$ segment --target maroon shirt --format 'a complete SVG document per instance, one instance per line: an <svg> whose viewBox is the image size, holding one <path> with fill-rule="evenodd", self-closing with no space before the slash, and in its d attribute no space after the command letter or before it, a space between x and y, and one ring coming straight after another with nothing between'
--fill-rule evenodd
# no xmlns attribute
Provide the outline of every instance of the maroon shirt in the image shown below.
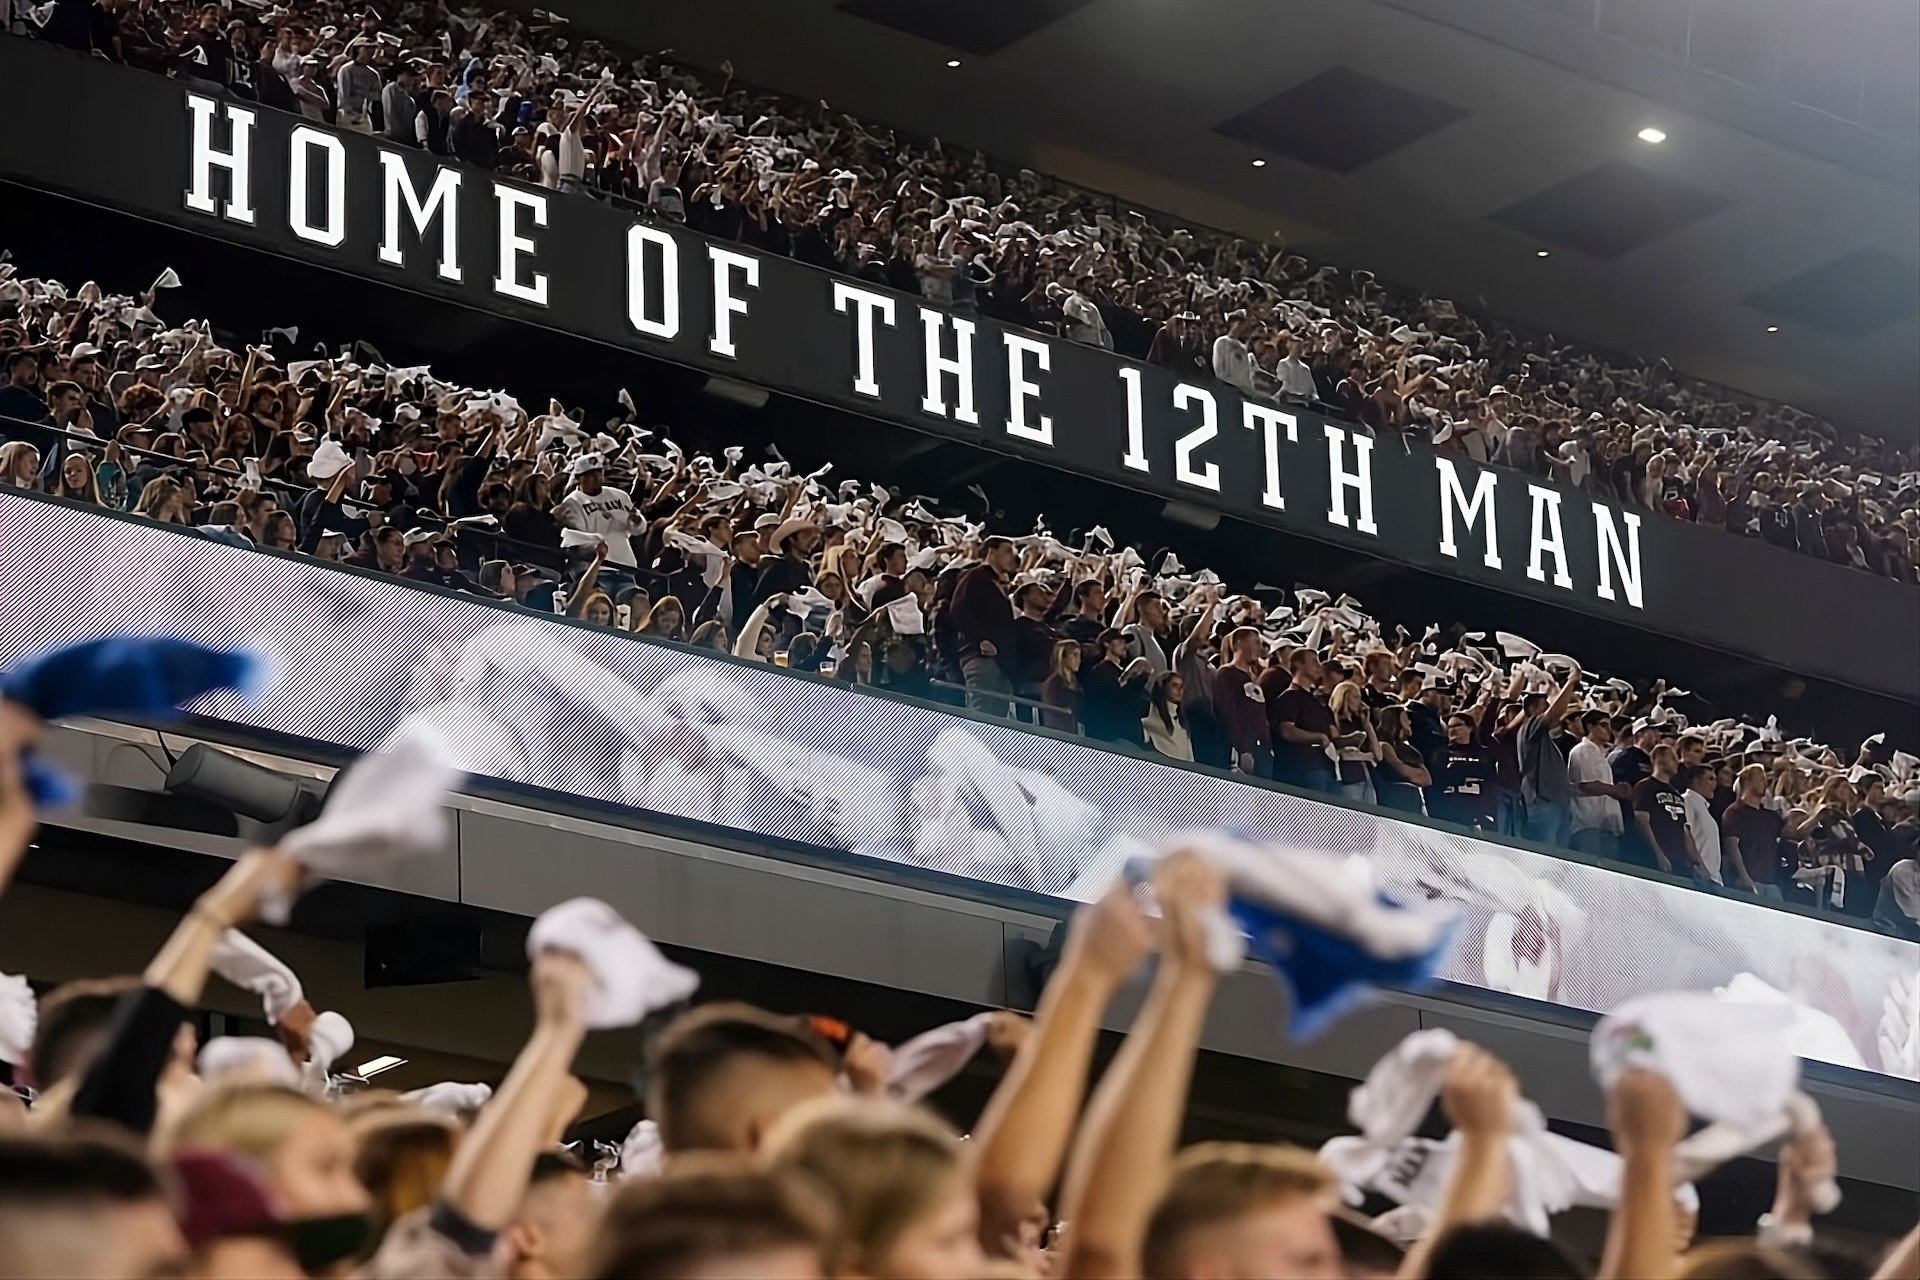
<svg viewBox="0 0 1920 1280"><path fill-rule="evenodd" d="M1266 708L1260 688L1253 676L1236 666L1224 666L1213 677L1212 705L1223 736L1235 755L1263 748L1269 743Z"/></svg>
<svg viewBox="0 0 1920 1280"><path fill-rule="evenodd" d="M1755 885L1775 883L1779 858L1778 843L1784 824L1782 817L1770 809L1752 806L1742 800L1729 806L1722 817L1720 825L1723 837L1737 840L1741 861Z"/></svg>
<svg viewBox="0 0 1920 1280"><path fill-rule="evenodd" d="M947 608L947 616L957 638L958 656L963 660L979 656L981 642L991 642L996 651L995 657L1005 666L1014 662L1014 617L1011 606L998 577L990 565L983 563L963 571Z"/></svg>

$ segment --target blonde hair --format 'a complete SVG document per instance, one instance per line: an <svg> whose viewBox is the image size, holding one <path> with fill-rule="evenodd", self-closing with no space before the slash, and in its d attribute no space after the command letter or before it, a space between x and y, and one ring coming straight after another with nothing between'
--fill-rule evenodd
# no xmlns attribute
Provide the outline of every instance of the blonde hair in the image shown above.
<svg viewBox="0 0 1920 1280"><path fill-rule="evenodd" d="M966 1158L957 1133L930 1113L895 1103L861 1098L829 1097L795 1106L771 1128L763 1146L764 1157L776 1171L806 1174L826 1192L838 1210L839 1220L830 1251L829 1275L875 1268L900 1236L964 1180Z"/></svg>
<svg viewBox="0 0 1920 1280"><path fill-rule="evenodd" d="M1344 680L1335 687L1328 699L1329 710L1336 716L1353 719L1365 714L1364 699L1359 685L1349 680ZM1348 703L1354 704L1352 710L1348 710Z"/></svg>
<svg viewBox="0 0 1920 1280"><path fill-rule="evenodd" d="M408 1105L367 1106L347 1121L348 1130L355 1142L355 1175L373 1197L379 1230L408 1213L433 1203L450 1165L461 1134L457 1125Z"/></svg>
<svg viewBox="0 0 1920 1280"><path fill-rule="evenodd" d="M211 1087L184 1112L168 1134L166 1145L171 1148L209 1148L240 1155L265 1164L295 1129L313 1115L327 1113L326 1105L300 1092L280 1085L245 1083Z"/></svg>
<svg viewBox="0 0 1920 1280"><path fill-rule="evenodd" d="M1335 1194L1332 1175L1313 1153L1298 1147L1216 1142L1189 1147L1176 1159L1169 1183L1148 1223L1141 1256L1146 1276L1178 1275L1182 1254L1191 1234L1202 1228L1237 1219L1266 1206L1300 1198L1332 1201Z"/></svg>

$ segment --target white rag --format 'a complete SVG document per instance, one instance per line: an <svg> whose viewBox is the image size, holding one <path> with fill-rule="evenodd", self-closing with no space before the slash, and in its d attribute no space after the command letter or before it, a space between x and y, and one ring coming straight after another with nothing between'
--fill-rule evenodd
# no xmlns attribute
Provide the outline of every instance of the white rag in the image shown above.
<svg viewBox="0 0 1920 1280"><path fill-rule="evenodd" d="M1595 1080L1608 1092L1628 1068L1648 1069L1666 1076L1690 1114L1711 1122L1681 1142L1675 1153L1675 1180L1692 1180L1727 1161L1787 1134L1804 1131L1820 1123L1819 1107L1800 1090L1800 1058L1795 1048L1797 1010L1790 1000L1741 999L1706 993L1680 992L1642 996L1626 1002L1596 1024L1589 1047ZM1839 1187L1830 1179L1809 1190L1817 1212L1827 1212L1839 1202Z"/></svg>
<svg viewBox="0 0 1920 1280"><path fill-rule="evenodd" d="M229 929L218 940L211 958L211 969L232 984L260 996L268 1022L276 1026L285 1014L303 999L303 989L297 976L282 961L239 930Z"/></svg>
<svg viewBox="0 0 1920 1280"><path fill-rule="evenodd" d="M895 1048L891 1053L888 1092L892 1097L907 1103L918 1102L956 1076L985 1044L994 1013L982 1013L971 1018L936 1027Z"/></svg>
<svg viewBox="0 0 1920 1280"><path fill-rule="evenodd" d="M1725 1003L1782 1005L1792 1010L1793 1020L1788 1033L1790 1046L1799 1057L1857 1069L1867 1069L1863 1056L1843 1026L1830 1014L1800 1002L1751 973L1744 971L1735 975L1725 987L1715 988L1714 994Z"/></svg>
<svg viewBox="0 0 1920 1280"><path fill-rule="evenodd" d="M622 1177L657 1177L662 1173L664 1162L664 1145L657 1123L650 1119L641 1119L630 1131L622 1143L619 1166Z"/></svg>
<svg viewBox="0 0 1920 1280"><path fill-rule="evenodd" d="M1824 892L1828 897L1827 906L1837 911L1844 908L1847 879L1845 870L1838 866L1824 866L1802 867L1795 871L1793 877L1795 883L1812 889L1817 896Z"/></svg>
<svg viewBox="0 0 1920 1280"><path fill-rule="evenodd" d="M12 1064L23 1064L28 1058L37 1027L37 1002L27 979L21 976L0 974L0 1060Z"/></svg>
<svg viewBox="0 0 1920 1280"><path fill-rule="evenodd" d="M1450 1031L1435 1029L1413 1033L1380 1060L1349 1097L1349 1120L1362 1130L1362 1136L1335 1138L1322 1147L1320 1157L1340 1180L1347 1197L1357 1203L1363 1190L1375 1191L1430 1218L1439 1209L1459 1156L1460 1136L1455 1132L1442 1141L1413 1136L1435 1101L1458 1042ZM1620 1161L1614 1154L1549 1132L1537 1106L1523 1099L1517 1102L1508 1154L1514 1170L1513 1188L1503 1214L1513 1224L1542 1236L1548 1234L1551 1215L1572 1207L1612 1207L1619 1197ZM1676 1192L1681 1203L1697 1210L1697 1195L1690 1185Z"/></svg>
<svg viewBox="0 0 1920 1280"><path fill-rule="evenodd" d="M463 774L449 763L452 750L443 734L421 720L408 720L388 735L374 750L361 757L335 777L323 812L315 821L288 834L277 847L315 873L326 876L363 874L391 861L443 849L451 836L443 801ZM262 903L261 918L271 924L285 924L292 908L292 895L275 895Z"/></svg>
<svg viewBox="0 0 1920 1280"><path fill-rule="evenodd" d="M569 952L579 957L591 971L593 984L587 995L584 1013L587 1026L596 1029L628 1026L639 1022L650 1013L688 998L699 985L697 973L668 961L648 939L609 905L596 899L583 897L565 901L547 910L535 922L528 936L527 950L530 960L549 949Z"/></svg>
<svg viewBox="0 0 1920 1280"><path fill-rule="evenodd" d="M1602 1089L1609 1091L1626 1070L1637 1067L1656 1071L1670 1081L1691 1114L1707 1120L1760 1126L1779 1116L1799 1084L1800 1066L1790 1040L1794 1014L1789 1005L1728 1002L1708 993L1678 992L1641 996L1625 1002L1597 1023L1590 1041L1591 1068Z"/></svg>
<svg viewBox="0 0 1920 1280"><path fill-rule="evenodd" d="M466 1112L479 1110L492 1097L493 1088L485 1083L443 1082L402 1093L402 1100L433 1115L455 1118Z"/></svg>
<svg viewBox="0 0 1920 1280"><path fill-rule="evenodd" d="M197 1055L196 1070L206 1084L271 1084L294 1088L301 1087L302 1075L285 1048L278 1041L262 1037L240 1036L223 1036L209 1039Z"/></svg>
<svg viewBox="0 0 1920 1280"><path fill-rule="evenodd" d="M308 1073L316 1076L323 1087L333 1065L351 1051L356 1039L352 1026L344 1016L334 1011L323 1011L317 1015L308 1033Z"/></svg>

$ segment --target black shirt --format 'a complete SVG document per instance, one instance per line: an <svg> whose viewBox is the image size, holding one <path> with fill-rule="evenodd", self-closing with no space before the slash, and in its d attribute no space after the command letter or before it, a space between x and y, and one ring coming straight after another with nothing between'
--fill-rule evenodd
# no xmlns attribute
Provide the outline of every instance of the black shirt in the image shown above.
<svg viewBox="0 0 1920 1280"><path fill-rule="evenodd" d="M1431 810L1433 816L1464 825L1489 825L1494 819L1494 798L1497 788L1497 766L1490 749L1481 743L1471 741L1463 744L1447 743L1436 755Z"/></svg>
<svg viewBox="0 0 1920 1280"><path fill-rule="evenodd" d="M1147 708L1146 680L1142 678L1123 684L1120 679L1123 668L1112 661L1103 660L1082 673L1079 713L1085 735L1095 739L1144 747L1145 743L1141 721Z"/></svg>
<svg viewBox="0 0 1920 1280"><path fill-rule="evenodd" d="M1690 874L1693 865L1686 852L1686 815L1684 790L1670 783L1648 776L1633 787L1632 807L1636 814L1646 814L1656 843L1669 862L1671 871L1680 874Z"/></svg>
<svg viewBox="0 0 1920 1280"><path fill-rule="evenodd" d="M1278 775L1282 780L1304 785L1322 785L1334 777L1334 766L1322 745L1292 742L1283 737L1280 726L1290 724L1304 732L1332 735L1334 726L1331 712L1315 693L1298 685L1289 685L1270 708L1269 719L1272 729L1272 744Z"/></svg>
<svg viewBox="0 0 1920 1280"><path fill-rule="evenodd" d="M1771 809L1752 806L1743 801L1737 801L1726 810L1721 822L1722 836L1737 841L1740 858L1750 879L1757 885L1775 883L1778 877L1779 857L1779 840L1784 824L1782 817ZM1737 875L1729 880L1723 867L1723 878L1731 884L1737 882Z"/></svg>
<svg viewBox="0 0 1920 1280"><path fill-rule="evenodd" d="M1616 749L1608 758L1614 782L1630 789L1651 775L1652 769L1649 754L1637 746L1627 745ZM1630 796L1619 801L1622 810L1623 830L1630 833L1636 829L1633 814L1634 802Z"/></svg>
<svg viewBox="0 0 1920 1280"><path fill-rule="evenodd" d="M1389 761L1383 759L1372 767L1375 790L1379 803L1384 807L1412 813L1425 813L1425 807L1421 789L1405 780ZM1409 767L1425 768L1425 760L1408 742L1386 742L1381 744L1384 751L1393 753L1398 760Z"/></svg>

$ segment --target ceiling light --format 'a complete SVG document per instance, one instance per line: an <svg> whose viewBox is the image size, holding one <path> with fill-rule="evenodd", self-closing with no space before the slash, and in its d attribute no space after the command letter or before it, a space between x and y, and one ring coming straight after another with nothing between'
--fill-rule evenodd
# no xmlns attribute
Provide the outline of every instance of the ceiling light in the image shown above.
<svg viewBox="0 0 1920 1280"><path fill-rule="evenodd" d="M949 68L957 68L962 65L960 59L949 59L945 65Z"/></svg>
<svg viewBox="0 0 1920 1280"><path fill-rule="evenodd" d="M381 1055L359 1065L356 1069L356 1074L365 1079L405 1064L409 1060L393 1055Z"/></svg>
<svg viewBox="0 0 1920 1280"><path fill-rule="evenodd" d="M1267 161L1263 158L1255 158L1252 162L1253 167L1265 167Z"/></svg>
<svg viewBox="0 0 1920 1280"><path fill-rule="evenodd" d="M1766 329L1766 333L1777 333L1780 327L1777 325L1769 325Z"/></svg>
<svg viewBox="0 0 1920 1280"><path fill-rule="evenodd" d="M1652 144L1658 144L1666 141L1667 135L1662 129L1654 127L1648 127L1639 131L1637 135L1640 140Z"/></svg>
<svg viewBox="0 0 1920 1280"><path fill-rule="evenodd" d="M1550 256L1550 251L1544 248L1536 250L1536 257L1541 258L1546 258Z"/></svg>

